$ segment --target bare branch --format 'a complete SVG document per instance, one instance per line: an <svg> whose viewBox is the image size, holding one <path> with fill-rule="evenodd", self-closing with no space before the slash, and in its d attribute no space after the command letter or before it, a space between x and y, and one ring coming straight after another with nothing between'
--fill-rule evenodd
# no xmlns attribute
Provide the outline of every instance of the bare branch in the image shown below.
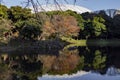
<svg viewBox="0 0 120 80"><path fill-rule="evenodd" d="M36 0L40 8L44 11L45 11L42 6L39 2L40 1Z"/></svg>
<svg viewBox="0 0 120 80"><path fill-rule="evenodd" d="M28 2L23 2L27 4L26 5L25 7L29 6L30 4L30 0L26 1Z"/></svg>
<svg viewBox="0 0 120 80"><path fill-rule="evenodd" d="M63 0L68 4L70 3L66 0Z"/></svg>
<svg viewBox="0 0 120 80"><path fill-rule="evenodd" d="M39 18L38 11L39 13L38 8L42 8L40 9L44 10L42 7L41 2L40 4L40 0L25 0L24 4L25 2L26 4L25 8L29 6L31 3L32 5L32 6L36 15L37 18ZM53 0L53 1L57 8L59 8L62 12L61 6L60 8L61 2L61 0ZM50 3L49 2L52 0L44 0L46 1L46 5ZM69 0L63 0L64 2L68 4L69 2ZM75 4L77 1L78 0L74 0L74 6ZM0 0L0 5L3 1L5 0Z"/></svg>
<svg viewBox="0 0 120 80"><path fill-rule="evenodd" d="M76 4L77 0L74 0L74 6Z"/></svg>

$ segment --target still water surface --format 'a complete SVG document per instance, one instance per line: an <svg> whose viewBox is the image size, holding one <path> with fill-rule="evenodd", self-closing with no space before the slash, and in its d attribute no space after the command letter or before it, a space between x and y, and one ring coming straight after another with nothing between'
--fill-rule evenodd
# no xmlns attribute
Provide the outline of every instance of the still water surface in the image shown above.
<svg viewBox="0 0 120 80"><path fill-rule="evenodd" d="M10 77L11 74L12 76L12 77L17 75L16 79L17 78L19 78L27 80L36 80L38 76L41 76L45 74L55 75L70 74L74 74L78 72L79 71L83 71L87 72L91 71L96 73L105 74L108 68L112 66L118 69L120 69L120 45L118 40L112 41L103 41L105 40L98 41L100 40L96 41L92 40L92 41L87 42L87 46L81 46L77 47L75 46L67 48L57 49L37 49L34 51L29 50L31 49L25 49L9 52L7 52L1 53L0 58L0 67L1 75Z"/></svg>

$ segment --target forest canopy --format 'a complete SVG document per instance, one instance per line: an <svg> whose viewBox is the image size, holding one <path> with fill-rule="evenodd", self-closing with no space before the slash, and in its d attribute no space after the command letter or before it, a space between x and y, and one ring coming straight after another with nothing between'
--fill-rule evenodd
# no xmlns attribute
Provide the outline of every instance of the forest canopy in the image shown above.
<svg viewBox="0 0 120 80"><path fill-rule="evenodd" d="M37 15L39 16L39 20L34 12L33 14L29 8L24 8L20 6L11 6L10 8L6 8L8 7L4 5L0 5L0 21L2 25L0 25L1 37L1 39L14 38L20 37L18 38L37 40L45 39L59 38L62 36L81 39L89 39L87 38L96 39L100 38L105 39L111 39L115 38L119 39L120 38L119 29L120 31L119 24L120 26L119 20L120 16L118 15L116 15L113 17L108 16L105 12L106 11L101 11L98 13L88 13L78 14L75 12L70 10L64 11L56 11L42 12L38 12Z"/></svg>

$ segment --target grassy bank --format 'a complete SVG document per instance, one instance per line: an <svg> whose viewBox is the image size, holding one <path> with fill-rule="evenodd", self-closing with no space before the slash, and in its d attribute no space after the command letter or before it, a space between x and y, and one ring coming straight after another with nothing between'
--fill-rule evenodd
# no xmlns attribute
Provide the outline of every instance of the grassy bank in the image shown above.
<svg viewBox="0 0 120 80"><path fill-rule="evenodd" d="M83 46L87 46L87 40L77 40L70 38L65 37L61 37L61 40L65 41L69 43L71 43L63 48L66 49L73 47Z"/></svg>

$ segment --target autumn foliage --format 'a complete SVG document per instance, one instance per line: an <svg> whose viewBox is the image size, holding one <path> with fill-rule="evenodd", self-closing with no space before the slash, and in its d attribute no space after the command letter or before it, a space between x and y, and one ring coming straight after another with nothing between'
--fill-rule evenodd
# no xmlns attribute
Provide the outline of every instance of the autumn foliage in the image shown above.
<svg viewBox="0 0 120 80"><path fill-rule="evenodd" d="M76 20L73 16L69 16L57 15L53 15L50 19L45 21L43 29L43 35L47 37L51 37L52 36L56 37L65 36L69 37L72 36L77 36L80 29L77 25L78 24Z"/></svg>

